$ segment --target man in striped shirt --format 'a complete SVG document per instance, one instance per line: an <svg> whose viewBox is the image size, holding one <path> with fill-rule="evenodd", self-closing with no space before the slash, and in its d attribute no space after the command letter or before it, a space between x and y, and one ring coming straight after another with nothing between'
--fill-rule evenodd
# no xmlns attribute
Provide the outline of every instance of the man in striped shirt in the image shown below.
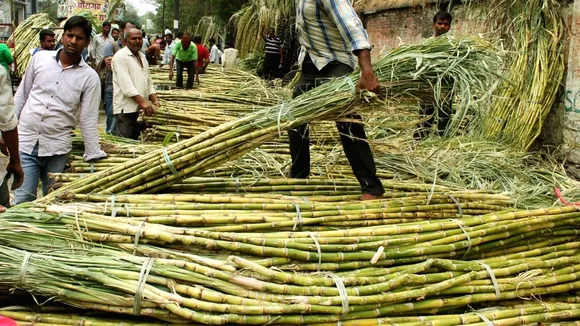
<svg viewBox="0 0 580 326"><path fill-rule="evenodd" d="M278 72L283 62L283 52L282 41L276 36L274 28L270 27L268 30L268 33L263 36L266 44L265 45L264 71L263 75L266 80L270 80L274 79L278 76Z"/></svg>
<svg viewBox="0 0 580 326"><path fill-rule="evenodd" d="M306 52L302 65L302 73L293 93L294 98L319 85L322 81L349 75L357 67L357 56L360 70L360 78L356 86L357 92L363 89L373 92L379 92L378 80L372 69L370 57L371 46L368 35L349 0L296 0L296 27L299 40ZM362 124L357 122L338 122L337 125L344 150L353 171L362 188L361 200L379 199L383 194L384 189L376 174L375 162ZM309 130L306 124L289 131L290 147L293 162L291 170L291 178L307 178L310 173ZM350 119L361 120L360 115L353 115Z"/></svg>

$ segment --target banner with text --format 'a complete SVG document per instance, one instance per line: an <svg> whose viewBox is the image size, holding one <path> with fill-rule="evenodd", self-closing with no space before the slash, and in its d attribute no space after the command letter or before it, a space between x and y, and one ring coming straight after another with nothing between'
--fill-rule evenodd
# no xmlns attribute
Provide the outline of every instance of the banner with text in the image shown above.
<svg viewBox="0 0 580 326"><path fill-rule="evenodd" d="M73 16L83 10L91 12L95 17L102 21L106 19L107 12L109 9L109 0L90 0L86 1L68 0L57 0L58 5L57 16L60 18L65 18Z"/></svg>

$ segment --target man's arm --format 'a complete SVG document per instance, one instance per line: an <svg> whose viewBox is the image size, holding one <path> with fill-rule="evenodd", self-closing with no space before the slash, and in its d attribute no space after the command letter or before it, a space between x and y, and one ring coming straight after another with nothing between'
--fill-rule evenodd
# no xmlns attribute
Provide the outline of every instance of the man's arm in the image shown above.
<svg viewBox="0 0 580 326"><path fill-rule="evenodd" d="M28 66L14 98L14 102L16 106L16 110L15 113L17 118L19 118L22 110L29 96L34 83L35 77L35 67L38 56L33 56Z"/></svg>
<svg viewBox="0 0 580 326"><path fill-rule="evenodd" d="M372 47L369 41L367 33L349 0L321 0L324 7L335 23L344 41L351 45L352 50L359 60L359 65L361 72L361 76L357 84L357 91L366 90L373 92L379 92L379 86L378 80L372 69L370 55Z"/></svg>
<svg viewBox="0 0 580 326"><path fill-rule="evenodd" d="M85 148L84 159L85 161L89 161L104 158L108 155L101 149L99 142L98 129L97 130L99 112L100 96L101 94L100 81L95 72L89 79L83 89L80 105L79 125L84 141Z"/></svg>

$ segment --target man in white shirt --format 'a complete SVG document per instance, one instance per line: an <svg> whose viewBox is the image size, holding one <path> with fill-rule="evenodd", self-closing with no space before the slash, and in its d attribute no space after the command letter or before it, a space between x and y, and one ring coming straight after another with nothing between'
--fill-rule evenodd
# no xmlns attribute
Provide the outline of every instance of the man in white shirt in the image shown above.
<svg viewBox="0 0 580 326"><path fill-rule="evenodd" d="M16 113L20 120L18 129L20 155L25 177L22 187L15 191L15 204L36 200L39 177L42 182L44 196L49 192L51 185L48 178L48 173L63 173L68 154L72 148L71 131L79 123L85 146L84 160L89 161L106 157L106 153L100 149L97 127L100 97L100 81L98 75L82 58L81 54L91 40L91 24L82 16L73 16L66 21L62 38L63 47L56 51L41 51L32 57L15 97Z"/></svg>
<svg viewBox="0 0 580 326"><path fill-rule="evenodd" d="M149 68L145 55L140 51L143 42L141 33L138 29L134 28L127 32L126 47L120 50L114 55L112 63L113 73L113 109L116 120L116 135L127 138L138 139L140 134L141 129L137 121L140 111L149 116L155 114L155 107L159 107L159 102L156 95L153 83L151 79Z"/></svg>
<svg viewBox="0 0 580 326"><path fill-rule="evenodd" d="M173 47L174 47L176 42L173 41L173 36L171 33L167 33L165 36L166 47L165 48L162 61L162 65L166 65L169 64L171 58Z"/></svg>
<svg viewBox="0 0 580 326"><path fill-rule="evenodd" d="M224 69L228 69L235 68L237 65L239 60L238 59L238 50L234 48L233 42L229 42L226 46L226 48L223 53L222 58L222 66Z"/></svg>
<svg viewBox="0 0 580 326"><path fill-rule="evenodd" d="M102 33L94 36L90 46L91 49L90 54L90 60L93 67L99 67L104 57L104 50L105 46L109 43L114 42L113 38L110 34L111 26L111 22L104 22L102 25Z"/></svg>
<svg viewBox="0 0 580 326"><path fill-rule="evenodd" d="M22 184L23 178L23 172L20 163L20 158L18 150L18 133L17 129L18 121L16 116L15 107L12 94L12 85L8 77L8 72L4 67L0 66L0 130L2 134L2 138L0 138L0 149L3 154L11 156L7 166L0 165L0 212L6 211L4 209L10 206L10 196L7 183L9 177L13 174L14 178L12 185L13 191Z"/></svg>
<svg viewBox="0 0 580 326"><path fill-rule="evenodd" d="M219 64L220 62L221 57L222 53L217 46L214 38L210 38L209 40L210 48L210 63L215 63Z"/></svg>

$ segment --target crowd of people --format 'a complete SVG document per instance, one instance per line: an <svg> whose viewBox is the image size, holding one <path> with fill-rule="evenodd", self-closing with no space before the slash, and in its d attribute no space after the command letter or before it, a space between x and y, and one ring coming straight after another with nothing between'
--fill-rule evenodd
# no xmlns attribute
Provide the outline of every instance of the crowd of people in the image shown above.
<svg viewBox="0 0 580 326"><path fill-rule="evenodd" d="M160 106L151 77L150 65L169 65L169 81L176 75L175 85L179 88L192 89L210 64L218 64L227 69L237 66L238 52L230 41L222 52L214 39L209 39L207 48L200 36L193 36L188 33L176 33L175 39L171 31L149 43L136 22L124 21L116 29L108 22L103 23L101 33L91 37L91 23L81 16L73 16L66 21L60 41L56 45L54 32L47 30L40 31L40 47L35 50L17 91L13 98L8 67L14 61L6 44L0 43L0 129L3 133L0 148L9 158L8 166L0 166L0 210L10 206L7 178L13 177L14 204L35 200L40 180L44 196L50 191L49 173L63 173L72 144L71 131L78 127L83 136L85 148L84 159L88 162L108 157L99 145L98 122L100 103L103 99L106 116L106 133L138 140L141 130L138 120L139 114L152 115ZM360 77L355 89L379 92L379 83L371 65L372 44L350 1L345 0L333 1L296 0L300 10L296 18L296 33L302 47L300 58L301 75L293 91L294 98L330 79L347 75L359 67ZM376 174L375 163L360 116L355 114L350 117L349 122L338 122L337 126L345 153L362 190L361 200L379 199L385 191ZM288 131L292 161L290 176L294 178L306 178L310 176L309 130L307 124ZM272 79L282 64L284 54L283 43L271 28L263 35L265 42L265 78ZM434 17L433 26L436 37L448 32L452 19L448 13L440 12ZM427 102L425 115L434 114ZM187 70L187 79L184 84L183 70ZM435 124L431 118L424 123Z"/></svg>

